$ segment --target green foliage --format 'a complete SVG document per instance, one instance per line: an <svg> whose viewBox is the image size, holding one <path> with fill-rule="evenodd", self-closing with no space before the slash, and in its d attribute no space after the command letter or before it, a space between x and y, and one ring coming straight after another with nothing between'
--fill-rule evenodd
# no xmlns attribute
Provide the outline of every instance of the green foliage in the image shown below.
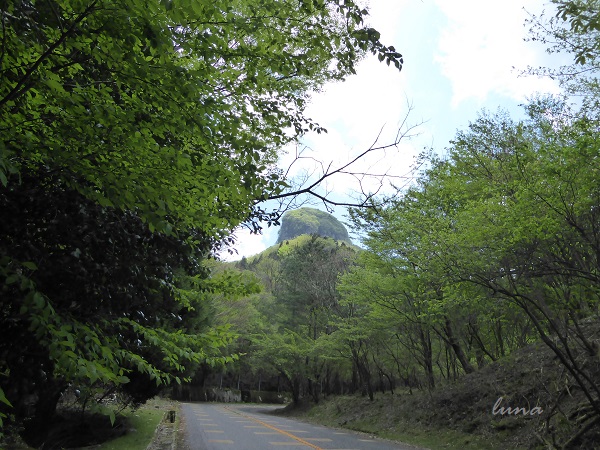
<svg viewBox="0 0 600 450"><path fill-rule="evenodd" d="M351 1L329 2L266 1L217 2L207 6L197 2L158 2L151 4L137 0L124 3L89 1L76 3L56 1L36 4L12 3L4 12L0 108L3 143L1 164L3 185L11 172L44 164L59 172L66 167L78 177L64 176L65 181L102 205L134 210L154 230L170 233L179 227L194 227L212 236L222 237L247 217L256 200L263 199L267 193L278 193L286 185L273 167L274 151L308 130L322 130L303 115L309 91L329 80L342 79L352 72L361 52L372 51L399 63L400 57L393 49L382 46L375 31L361 28L366 12Z"/></svg>
<svg viewBox="0 0 600 450"><path fill-rule="evenodd" d="M347 231L343 224L330 214L313 208L306 208L306 207L286 212L283 216L281 222L281 226L277 241L279 243L295 238L303 234L313 235L314 234L324 237L330 237L336 240L341 241L350 242L349 236Z"/></svg>
<svg viewBox="0 0 600 450"><path fill-rule="evenodd" d="M598 121L600 85L598 77L600 49L600 16L598 12L598 4L596 0L553 0L552 4L556 7L556 13L551 16L544 14L531 19L530 39L547 45L547 53L565 55L572 58L572 63L565 64L557 68L551 67L529 68L528 72L535 75L548 76L559 81L564 90L565 95L576 97L576 104L581 105L581 112L590 119Z"/></svg>
<svg viewBox="0 0 600 450"><path fill-rule="evenodd" d="M275 167L278 149L309 131L324 131L303 114L311 92L331 80L341 80L354 72L357 61L368 51L400 68L402 59L393 47L383 46L376 31L363 25L368 12L350 0L288 1L144 1L52 0L44 2L8 2L2 9L0 69L0 205L4 215L0 228L1 335L0 388L14 408L16 422L27 422L34 439L42 439L62 393L72 384L90 393L117 390L135 402L142 402L169 382L185 380L200 365L219 365L236 358L226 350L234 336L226 325L213 326L213 299L256 295L258 283L247 275L227 271L210 276L210 267L202 261L243 221L257 230L261 220L273 220L258 204L288 187L282 173Z"/></svg>
<svg viewBox="0 0 600 450"><path fill-rule="evenodd" d="M236 280L206 280L191 248L181 240L153 233L134 215L99 206L49 176L41 180L24 173L20 185L12 184L2 192L0 203L8 218L0 224L3 255L0 259L0 276L3 317L1 365L6 376L0 379L0 386L14 407L11 411L17 421L26 417L30 409L25 402L34 395L39 397L32 423L38 438L43 438L44 426L60 395L68 385L76 385L86 398L108 391L119 391L127 401L139 403L154 395L167 384L189 376L199 364L221 364L223 357L220 350L234 338L226 327L209 328L205 298L213 289L223 289ZM192 281L196 294L185 298Z"/></svg>
<svg viewBox="0 0 600 450"><path fill-rule="evenodd" d="M302 234L294 238L281 243L277 245L276 250L277 256L280 260L285 258L292 254L297 248L305 245L317 235Z"/></svg>
<svg viewBox="0 0 600 450"><path fill-rule="evenodd" d="M594 417L600 414L596 402L600 388L594 378L596 352L583 324L596 320L600 297L597 289L600 242L596 233L600 200L596 165L600 157L597 129L588 119L563 120L571 115L563 105L553 99L539 99L528 105L529 120L515 123L504 113L482 115L454 140L445 159L432 158L416 185L378 214L353 211L354 222L367 232L367 252L360 256L358 267L344 277L341 287L344 300L364 305L368 314L381 320L430 376L445 376L434 371L433 350L447 348L465 373L498 358L535 337L547 344L587 398ZM447 377L455 362L446 359Z"/></svg>
<svg viewBox="0 0 600 450"><path fill-rule="evenodd" d="M557 7L557 17L568 23L572 31L580 35L587 35L592 38L596 38L595 43L591 48L580 48L576 49L575 62L579 64L584 65L589 57L594 57L593 50L599 50L597 37L596 33L600 31L600 14L597 10L597 4L589 1L578 1L576 2L570 1L554 0Z"/></svg>
<svg viewBox="0 0 600 450"><path fill-rule="evenodd" d="M13 406L10 402L6 397L3 390L0 387L0 403L1 403L6 407L12 408ZM5 419L9 416L5 413L0 411L0 429L2 429L4 423L4 419ZM3 436L3 432L0 431L0 440Z"/></svg>
<svg viewBox="0 0 600 450"><path fill-rule="evenodd" d="M95 446L99 450L144 450L151 444L156 436L156 430L168 409L173 407L173 405L160 400L151 400L148 404L133 410L127 410L119 414L115 419L120 426L126 426L130 431L124 435ZM109 410L108 414L114 414L113 410Z"/></svg>
<svg viewBox="0 0 600 450"><path fill-rule="evenodd" d="M252 372L266 378L271 376L280 377L286 381L295 401L306 395L319 398L321 388L316 385L318 380L326 380L327 390L331 390L331 378L337 370L347 370L350 356L339 352L344 350L346 343L333 338L341 310L337 285L340 274L348 270L358 251L346 243L313 235L303 235L276 245L253 257L245 259L236 264L242 275L252 273L261 279L264 291L235 301L216 299L217 316L233 323L232 329L239 335L235 350L243 355L235 366L227 367L247 380Z"/></svg>

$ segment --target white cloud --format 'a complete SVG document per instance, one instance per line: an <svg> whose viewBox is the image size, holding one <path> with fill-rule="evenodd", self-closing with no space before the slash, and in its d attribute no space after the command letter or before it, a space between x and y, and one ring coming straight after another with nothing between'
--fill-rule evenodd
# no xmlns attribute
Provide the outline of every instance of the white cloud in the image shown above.
<svg viewBox="0 0 600 450"><path fill-rule="evenodd" d="M225 248L219 255L222 260L229 261L233 261L241 259L244 256L250 256L260 253L275 242L277 234L277 230L274 228L268 228L264 229L261 235L251 234L249 230L245 228L239 228L234 233L236 240L236 244L231 248L237 250L237 253L230 254Z"/></svg>
<svg viewBox="0 0 600 450"><path fill-rule="evenodd" d="M344 83L332 83L321 93L315 95L306 114L328 130L328 133L318 135L313 133L304 139L303 144L307 146L303 156L315 158L312 160L308 159L302 164L297 164L292 174L298 174L301 167L310 171L317 169L315 173L320 173L320 167L314 161L321 161L326 168L331 162L331 168L336 168L350 161L372 146L381 146L394 142L401 122L405 117L409 109L405 92L406 84L404 77L394 68L378 62L376 58L370 57L360 63L356 76L349 77ZM403 142L399 147L375 152L361 160L351 168L357 173L369 170L373 173L391 172L398 175L404 174L412 162L415 152L408 142ZM336 176L328 186L334 188L340 195L361 189L359 185L351 176ZM293 152L289 152L282 160L282 166L287 167L291 161ZM373 180L363 188L374 189L377 183Z"/></svg>
<svg viewBox="0 0 600 450"><path fill-rule="evenodd" d="M558 88L552 80L532 77L518 77L519 72L529 65L535 66L541 62L543 54L539 46L523 40L526 36L525 19L529 17L527 11L534 12L540 10L541 1L504 0L495 2L476 0L437 0L436 4L447 18L448 26L441 31L436 61L440 64L442 74L450 80L453 89L452 106L455 107L463 101L474 98L482 104L492 92L520 101L535 92L557 92Z"/></svg>

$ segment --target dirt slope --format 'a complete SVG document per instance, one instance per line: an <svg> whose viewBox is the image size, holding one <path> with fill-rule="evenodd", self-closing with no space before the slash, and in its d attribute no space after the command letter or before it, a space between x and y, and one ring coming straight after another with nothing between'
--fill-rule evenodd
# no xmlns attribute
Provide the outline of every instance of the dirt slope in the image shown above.
<svg viewBox="0 0 600 450"><path fill-rule="evenodd" d="M534 344L515 352L507 358L489 365L452 383L438 387L432 392L395 393L377 394L374 402L359 396L331 397L318 404L302 408L291 408L287 413L324 423L393 438L435 449L497 449L562 448L577 432L575 413L586 399L571 381L550 350L542 344ZM596 423L583 437L572 441L564 448L591 449L600 448L600 424Z"/></svg>

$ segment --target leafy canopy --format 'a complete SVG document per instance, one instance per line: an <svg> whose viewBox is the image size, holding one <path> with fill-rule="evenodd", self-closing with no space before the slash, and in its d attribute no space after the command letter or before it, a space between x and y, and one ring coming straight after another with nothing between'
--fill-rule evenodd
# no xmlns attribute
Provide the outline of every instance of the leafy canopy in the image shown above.
<svg viewBox="0 0 600 450"><path fill-rule="evenodd" d="M30 166L46 165L60 172L67 169L77 176L64 175L67 182L102 205L133 210L154 229L169 233L176 227L194 227L220 238L246 218L255 202L285 187L283 178L272 166L274 151L310 129L322 130L302 114L310 92L330 80L339 80L354 72L356 62L367 49L400 66L402 57L391 47L383 47L375 30L362 28L367 11L350 1L221 1L208 3L200 1L61 1L10 3L5 11L0 76L1 182L6 185L8 176Z"/></svg>

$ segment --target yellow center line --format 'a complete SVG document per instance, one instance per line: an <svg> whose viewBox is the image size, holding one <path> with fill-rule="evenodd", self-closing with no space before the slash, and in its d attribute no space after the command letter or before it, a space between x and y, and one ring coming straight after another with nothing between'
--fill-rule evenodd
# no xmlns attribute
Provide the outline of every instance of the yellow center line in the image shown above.
<svg viewBox="0 0 600 450"><path fill-rule="evenodd" d="M319 447L286 431L271 425L267 423L253 417L247 415L235 410L233 410L225 406L222 407L229 411L239 415L262 425L266 427L274 430L295 440L299 442L304 445L308 446L316 450L324 450Z"/></svg>
<svg viewBox="0 0 600 450"><path fill-rule="evenodd" d="M295 446L299 445L295 442L292 442L287 441L283 442L270 442L268 443L274 446Z"/></svg>

